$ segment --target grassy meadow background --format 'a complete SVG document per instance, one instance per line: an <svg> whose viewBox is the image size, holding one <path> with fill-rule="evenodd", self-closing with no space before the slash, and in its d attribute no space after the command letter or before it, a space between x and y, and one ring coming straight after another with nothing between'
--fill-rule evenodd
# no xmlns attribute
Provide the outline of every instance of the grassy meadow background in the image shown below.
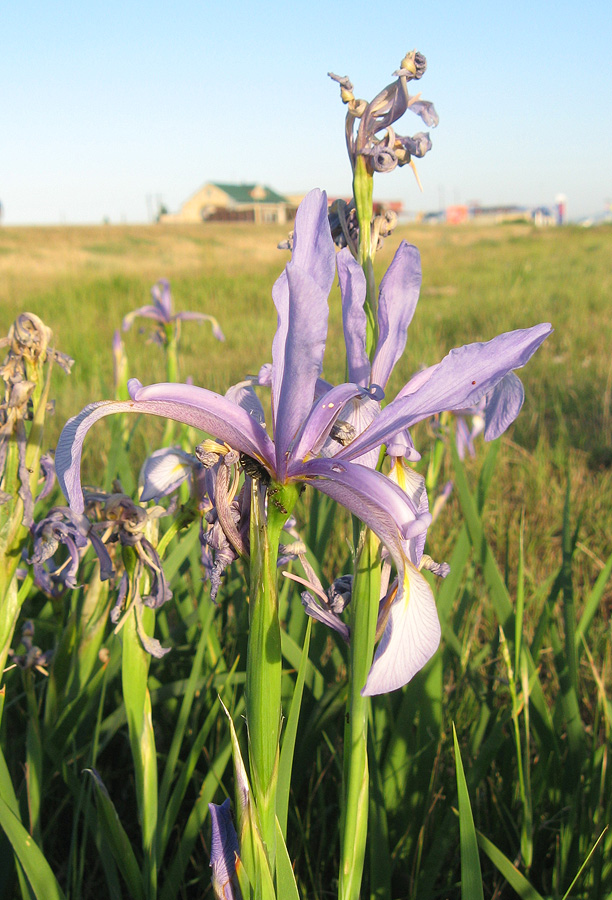
<svg viewBox="0 0 612 900"><path fill-rule="evenodd" d="M530 880L531 891L517 880L511 888L489 855L482 854L486 897L562 898L612 813L612 787L609 767L612 581L600 589L583 631L589 646L579 653L578 693L582 731L580 756L567 725L568 689L562 663L564 640L569 640L567 608L579 623L612 551L612 227L532 229L527 223L498 226L413 226L400 228L377 256L378 280L401 237L420 247L424 284L403 357L386 392L390 398L415 370L437 361L454 346L490 338L501 332L550 320L556 330L521 373L527 399L518 421L500 441L495 468L482 507L482 524L501 578L499 585L487 548L460 563L457 582L439 590L447 625L439 658L409 689L374 703L375 741L386 761L375 789L385 791L393 886L386 895L373 859L369 871L371 897L459 898L459 856L451 721L456 723L477 825ZM55 417L49 422L48 443L52 447L65 420L90 402L113 397L111 338L126 313L148 302L150 286L161 277L170 280L175 309L214 314L226 335L225 343L215 342L208 324L182 323L180 376L220 392L269 361L276 320L270 289L289 256L275 247L286 235L282 228L239 225L17 228L0 228L0 323L3 335L19 311L34 311L53 330L57 348L75 358L72 374L54 373ZM298 780L292 795L291 823L298 836L292 852L301 867L300 886L306 898L331 896L336 863L338 747L342 732L341 665L336 665L337 686L314 698L327 700L322 712L306 702ZM530 802L517 795L517 755L512 753L515 720L528 735L532 727L509 687L495 601L505 590L512 601L524 597L523 640L532 647L539 681L550 709L549 743L544 725L523 743L523 768L531 772ZM465 542L466 495L459 484L429 533L427 551L436 559L452 561ZM145 383L166 380L162 349L146 341L152 325L140 318L124 336L130 374ZM569 897L612 898L612 842L608 832ZM70 883L74 899L97 896L87 879L87 851L73 835L68 866L56 849L55 868ZM344 354L338 288L333 287L324 375L331 381L344 380ZM85 444L85 479L93 483L106 466L110 429L103 421ZM207 855L199 846L190 876L173 897L209 897ZM213 642L215 659L243 648L240 610L220 613L227 644ZM480 503L488 477L487 447L479 442L476 460L466 460L466 482ZM151 666L156 689L175 665L189 675L189 645ZM138 465L164 429L148 423L131 449ZM160 733L175 714L176 696L160 696L153 715ZM321 564L330 579L347 546L337 536ZM125 749L120 772L99 766L107 784L121 795L121 773L129 771ZM320 625L320 670L328 673L336 658ZM216 694L210 682L191 714L206 717ZM531 817L533 860L526 867L523 844L526 817ZM449 450L438 481L457 480ZM415 436L416 447L428 447L431 425L421 425ZM128 795L123 798L129 834L138 832ZM430 698L435 678L440 678L436 703L421 709L419 698ZM108 691L105 716L121 697ZM301 515L308 528L308 498Z"/></svg>

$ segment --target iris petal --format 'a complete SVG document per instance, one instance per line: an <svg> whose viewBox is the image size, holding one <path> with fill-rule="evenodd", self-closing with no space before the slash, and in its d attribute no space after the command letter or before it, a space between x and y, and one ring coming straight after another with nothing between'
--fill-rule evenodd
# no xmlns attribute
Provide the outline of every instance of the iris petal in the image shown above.
<svg viewBox="0 0 612 900"><path fill-rule="evenodd" d="M441 632L433 594L426 580L411 563L407 561L403 573L403 591L391 605L388 621L381 640L378 645L366 683L362 695L374 695L398 689L408 682L431 658L439 645Z"/></svg>

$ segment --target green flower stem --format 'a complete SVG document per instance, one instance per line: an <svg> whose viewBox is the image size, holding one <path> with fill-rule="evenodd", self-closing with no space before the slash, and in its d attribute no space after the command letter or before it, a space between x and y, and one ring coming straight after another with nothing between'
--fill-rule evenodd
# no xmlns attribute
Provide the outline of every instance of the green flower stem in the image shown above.
<svg viewBox="0 0 612 900"><path fill-rule="evenodd" d="M170 323L165 327L166 335L166 361L167 381L173 383L179 381L178 351L179 335L179 322Z"/></svg>
<svg viewBox="0 0 612 900"><path fill-rule="evenodd" d="M153 900L157 895L157 830L158 810L157 761L152 719L152 709L148 683L150 656L142 646L137 630L136 611L133 605L122 629L123 646L122 659L122 686L133 761L139 817L141 828L144 860L143 865L143 877L147 900ZM123 557L130 579L130 599L137 587L135 583L135 554L131 547L123 547ZM142 607L142 626L148 634L153 634L155 615L154 610Z"/></svg>
<svg viewBox="0 0 612 900"><path fill-rule="evenodd" d="M367 731L369 711L369 698L361 695L372 662L380 595L380 568L379 539L368 528L363 532L362 545L357 559L351 604L350 631L349 688L344 737L343 797L341 824L341 853L338 900L359 900L366 846L369 793L369 780L367 750Z"/></svg>
<svg viewBox="0 0 612 900"><path fill-rule="evenodd" d="M366 299L364 305L364 309L366 313L366 347L369 356L372 360L378 338L377 300L373 266L375 249L372 245L371 224L373 216L373 173L369 172L364 157L358 155L353 176L353 190L359 227L359 261L364 271L366 279Z"/></svg>
<svg viewBox="0 0 612 900"><path fill-rule="evenodd" d="M169 383L176 383L180 382L179 375L178 353L179 333L179 322L177 321L165 326L166 339L165 343L166 365L166 378ZM172 419L167 419L164 431L162 446L167 447L172 445L174 441L176 432L176 424Z"/></svg>
<svg viewBox="0 0 612 900"><path fill-rule="evenodd" d="M280 627L278 615L277 574L277 560L281 531L298 497L298 489L292 485L270 484L267 519L264 504L264 491L260 482L253 480L251 504L251 536L249 630L246 673L246 704L252 788L270 868L274 871L276 839L276 795L282 710L281 703L281 680L282 672Z"/></svg>

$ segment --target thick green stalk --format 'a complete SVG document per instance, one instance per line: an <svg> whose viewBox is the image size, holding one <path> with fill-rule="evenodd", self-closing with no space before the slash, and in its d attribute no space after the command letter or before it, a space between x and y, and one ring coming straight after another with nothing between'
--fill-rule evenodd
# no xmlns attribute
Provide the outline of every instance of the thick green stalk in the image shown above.
<svg viewBox="0 0 612 900"><path fill-rule="evenodd" d="M165 328L166 340L165 344L166 364L166 378L169 383L179 383L179 377L178 348L179 338L179 321L167 324ZM171 418L166 420L162 442L162 446L167 447L171 446L175 442L176 424Z"/></svg>
<svg viewBox="0 0 612 900"><path fill-rule="evenodd" d="M361 695L372 662L380 595L380 569L379 540L368 528L363 534L363 542L357 560L351 605L350 630L349 689L344 737L343 794L341 826L341 856L338 900L359 900L366 847L369 789L367 749L367 730L370 699Z"/></svg>
<svg viewBox="0 0 612 900"><path fill-rule="evenodd" d="M372 245L371 225L373 214L373 173L368 171L366 162L364 157L358 155L353 176L353 190L359 227L359 261L364 271L366 279L366 297L364 305L364 310L366 314L366 346L369 357L373 358L378 339L377 296L373 268L375 249Z"/></svg>
<svg viewBox="0 0 612 900"><path fill-rule="evenodd" d="M150 657L142 645L137 631L136 610L134 605L122 629L123 644L122 661L122 686L134 768L139 819L141 828L144 859L143 866L143 877L147 900L153 900L157 895L157 838L158 804L157 760L152 718L151 700L148 685ZM132 548L125 547L123 556L130 578L130 600L137 587L134 580L136 576ZM153 609L142 607L142 626L149 635L153 632L155 615Z"/></svg>
<svg viewBox="0 0 612 900"><path fill-rule="evenodd" d="M254 480L252 485L249 629L246 678L246 703L251 781L254 797L270 867L274 871L276 839L276 795L282 710L281 703L281 678L282 674L280 626L278 617L277 566L278 549L282 528L297 499L298 491L294 486L271 485L267 518L264 503L264 492L261 482Z"/></svg>

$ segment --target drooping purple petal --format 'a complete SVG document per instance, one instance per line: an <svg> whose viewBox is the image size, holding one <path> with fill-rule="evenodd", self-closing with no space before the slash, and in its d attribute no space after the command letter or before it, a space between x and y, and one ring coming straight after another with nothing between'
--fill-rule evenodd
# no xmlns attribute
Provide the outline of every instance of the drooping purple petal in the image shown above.
<svg viewBox="0 0 612 900"><path fill-rule="evenodd" d="M122 330L125 331L129 330L135 318L142 317L153 319L163 324L165 323L165 319L160 313L158 307L149 305L145 305L125 315L122 321Z"/></svg>
<svg viewBox="0 0 612 900"><path fill-rule="evenodd" d="M372 366L372 381L385 387L393 368L403 352L406 344L408 327L413 317L419 297L422 276L419 249L402 240L391 263L381 282L379 294L378 312L379 338Z"/></svg>
<svg viewBox="0 0 612 900"><path fill-rule="evenodd" d="M425 123L429 127L436 127L439 123L439 117L433 104L429 101L415 99L411 99L409 106L410 110L419 116Z"/></svg>
<svg viewBox="0 0 612 900"><path fill-rule="evenodd" d="M419 132L413 136L404 136L396 135L396 140L405 151L412 157L421 158L425 156L433 146L428 133Z"/></svg>
<svg viewBox="0 0 612 900"><path fill-rule="evenodd" d="M405 566L403 590L391 604L388 621L381 640L378 645L366 683L361 693L366 696L384 693L400 688L409 681L431 658L439 645L441 632L433 594L426 580L414 566L408 562Z"/></svg>
<svg viewBox="0 0 612 900"><path fill-rule="evenodd" d="M18 492L23 504L23 525L27 527L31 526L33 522L34 504L30 483L30 471L27 465L26 458L26 436L23 421L18 421L16 428L15 438L18 449L18 474L20 482Z"/></svg>
<svg viewBox="0 0 612 900"><path fill-rule="evenodd" d="M80 462L84 438L91 426L101 418L116 412L146 413L172 419L193 426L226 442L235 449L259 460L273 473L274 469L274 446L262 428L248 413L225 398L208 390L191 385L165 383L143 387L133 378L129 386L134 399L130 401L104 401L88 405L79 414L68 421L61 433L56 452L56 470L60 487L69 500L73 509L82 512L84 507L80 478Z"/></svg>
<svg viewBox="0 0 612 900"><path fill-rule="evenodd" d="M207 321L211 323L214 337L221 342L225 341L225 336L219 325L218 321L214 316L202 313L185 311L187 312L178 312L173 318L174 320L197 321Z"/></svg>
<svg viewBox="0 0 612 900"><path fill-rule="evenodd" d="M300 596L302 604L307 615L326 625L334 630L341 635L344 640L348 643L349 639L349 628L336 613L316 600L309 591L303 591Z"/></svg>
<svg viewBox="0 0 612 900"><path fill-rule="evenodd" d="M343 324L348 368L348 381L365 386L369 384L371 367L366 348L366 314L364 310L364 304L366 296L366 281L363 269L352 255L350 250L347 246L339 252L336 258L342 301Z"/></svg>
<svg viewBox="0 0 612 900"><path fill-rule="evenodd" d="M406 470L406 492L384 475L355 464L342 465L335 460L317 459L305 464L301 475L308 480L314 476L315 486L354 513L377 534L392 556L398 570L399 589L390 609L388 621L363 693L374 694L396 689L409 681L433 654L439 643L440 627L431 590L413 562L419 559L422 546L421 538L432 519L427 512L423 479L412 470Z"/></svg>
<svg viewBox="0 0 612 900"><path fill-rule="evenodd" d="M488 397L485 410L485 432L484 436L487 441L493 440L503 433L516 418L521 410L524 400L524 388L518 376L511 372L502 379Z"/></svg>
<svg viewBox="0 0 612 900"><path fill-rule="evenodd" d="M134 607L136 618L136 625L137 633L145 651L154 657L160 659L171 651L171 647L163 648L159 640L147 633L142 618L142 606L137 597Z"/></svg>
<svg viewBox="0 0 612 900"><path fill-rule="evenodd" d="M328 297L335 271L335 253L328 222L326 194L313 190L300 205L296 218L293 257L273 288L273 297L278 313L278 327L273 343L273 370L272 374L274 431L278 477L283 479L286 468L286 454L300 427L307 417L313 402L316 382L321 372L327 331Z"/></svg>
<svg viewBox="0 0 612 900"><path fill-rule="evenodd" d="M428 370L419 387L411 393L400 395L386 407L376 421L351 444L339 452L338 458L353 459L362 454L367 450L384 443L400 431L434 414L448 410L462 409L476 403L493 389L509 371L523 366L552 331L550 324L544 323L528 329L523 329L502 334L486 343L475 343L453 350L436 366Z"/></svg>
<svg viewBox="0 0 612 900"><path fill-rule="evenodd" d="M318 489L327 494L356 515L373 530L388 548L397 564L401 566L402 557L405 553L403 542L425 532L431 520L430 514L418 517L418 509L411 497L385 475L355 463L337 462L335 458L329 459L319 458L306 462L301 468L301 479L311 481Z"/></svg>
<svg viewBox="0 0 612 900"><path fill-rule="evenodd" d="M39 501L45 499L52 491L55 481L55 469L53 457L50 453L44 453L40 459L40 466L44 478L44 482L42 488L38 494L36 499Z"/></svg>

